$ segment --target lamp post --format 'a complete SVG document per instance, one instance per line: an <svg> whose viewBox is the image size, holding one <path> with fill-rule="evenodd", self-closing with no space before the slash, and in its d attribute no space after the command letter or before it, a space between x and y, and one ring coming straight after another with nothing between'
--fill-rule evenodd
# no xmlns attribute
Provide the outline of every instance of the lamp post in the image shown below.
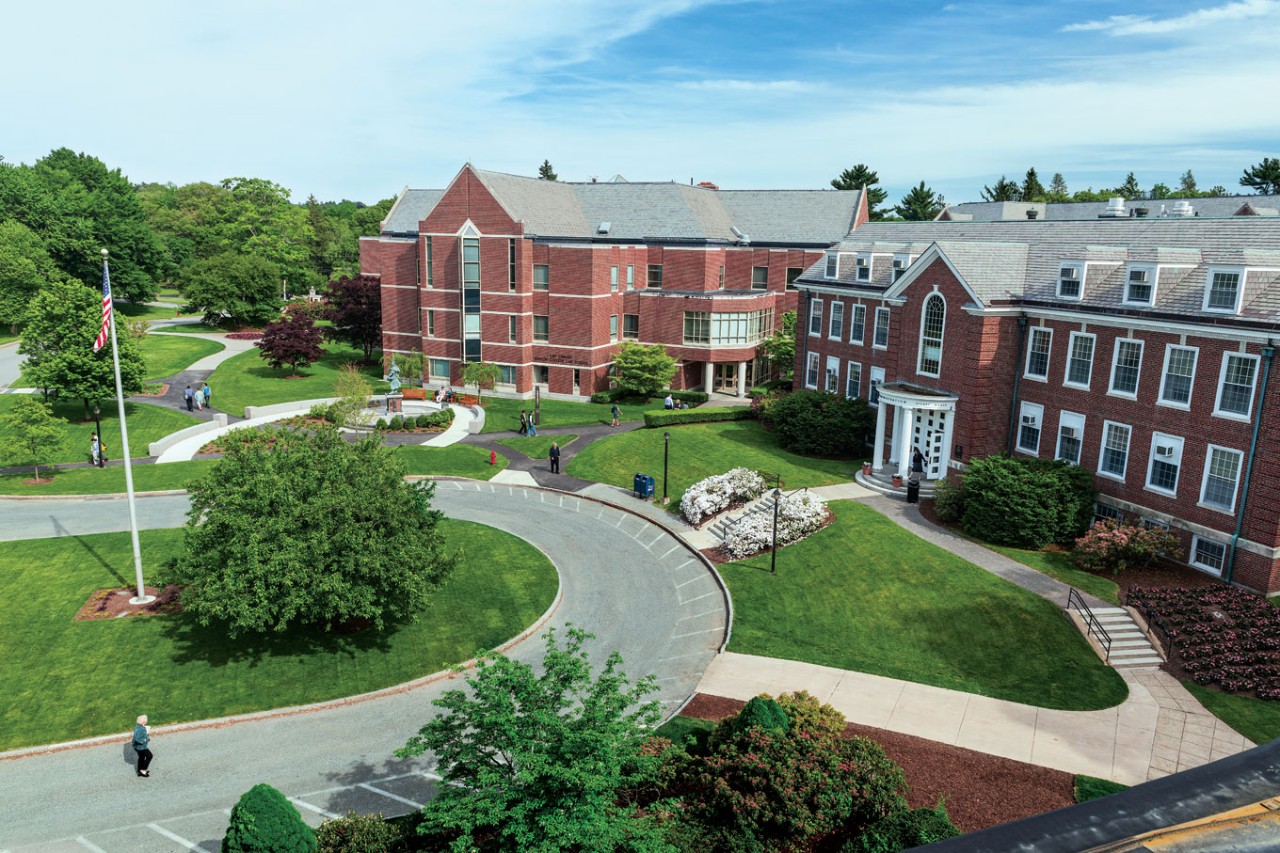
<svg viewBox="0 0 1280 853"><path fill-rule="evenodd" d="M668 431L664 433L664 457L663 480L663 495L662 502L665 506L669 501L667 484L668 480L668 469L670 433Z"/></svg>
<svg viewBox="0 0 1280 853"><path fill-rule="evenodd" d="M774 493L774 501L771 560L771 574L776 574L777 534L778 521L781 493L779 488L775 488Z"/></svg>

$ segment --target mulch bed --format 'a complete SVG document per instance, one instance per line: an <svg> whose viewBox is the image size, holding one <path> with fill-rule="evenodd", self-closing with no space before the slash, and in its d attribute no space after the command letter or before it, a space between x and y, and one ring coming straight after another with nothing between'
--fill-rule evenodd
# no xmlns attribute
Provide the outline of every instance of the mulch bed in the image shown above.
<svg viewBox="0 0 1280 853"><path fill-rule="evenodd" d="M910 787L907 798L912 807L933 807L942 799L953 823L964 832L970 832L1072 805L1074 801L1072 774L898 733L850 723L846 728L846 736L864 736L879 743L890 758L903 768ZM744 701L698 693L682 712L682 716L717 721L736 713L745 705Z"/></svg>
<svg viewBox="0 0 1280 853"><path fill-rule="evenodd" d="M179 596L179 586L170 584L161 589L148 586L143 587L147 594L155 596L155 600L145 605L136 606L129 603L136 593L135 588L116 588L96 590L75 616L74 621L83 621L177 613L181 611Z"/></svg>
<svg viewBox="0 0 1280 853"><path fill-rule="evenodd" d="M148 383L148 385L156 385L159 390L152 392L148 392L146 391L137 393L133 396L146 397L161 397L167 394L170 386L166 383Z"/></svg>

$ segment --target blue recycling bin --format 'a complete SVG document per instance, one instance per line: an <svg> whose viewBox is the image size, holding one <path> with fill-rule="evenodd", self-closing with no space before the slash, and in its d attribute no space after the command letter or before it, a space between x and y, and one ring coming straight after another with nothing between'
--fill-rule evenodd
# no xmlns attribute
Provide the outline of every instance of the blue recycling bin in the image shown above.
<svg viewBox="0 0 1280 853"><path fill-rule="evenodd" d="M637 498L651 498L655 492L654 477L640 473L636 473L633 478L633 496Z"/></svg>

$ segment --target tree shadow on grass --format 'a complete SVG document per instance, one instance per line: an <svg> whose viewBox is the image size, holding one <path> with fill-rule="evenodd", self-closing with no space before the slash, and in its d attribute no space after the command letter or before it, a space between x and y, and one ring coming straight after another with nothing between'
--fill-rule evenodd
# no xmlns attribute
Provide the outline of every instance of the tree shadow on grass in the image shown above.
<svg viewBox="0 0 1280 853"><path fill-rule="evenodd" d="M352 658L374 651L386 653L391 650L390 639L399 628L399 624L391 624L379 631L371 627L352 633L340 633L317 626L301 626L279 633L229 635L226 624L216 622L203 626L193 615L184 613L164 620L161 632L172 645L171 659L179 664L200 662L215 667L236 663L255 665L268 658L300 658L313 655Z"/></svg>

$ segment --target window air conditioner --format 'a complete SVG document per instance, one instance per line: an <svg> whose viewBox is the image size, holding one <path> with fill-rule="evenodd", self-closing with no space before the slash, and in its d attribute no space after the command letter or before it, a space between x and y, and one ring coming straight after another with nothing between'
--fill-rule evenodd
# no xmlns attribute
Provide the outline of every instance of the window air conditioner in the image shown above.
<svg viewBox="0 0 1280 853"><path fill-rule="evenodd" d="M1141 269L1136 269L1129 272L1129 281L1136 283L1145 283L1149 281L1149 270Z"/></svg>
<svg viewBox="0 0 1280 853"><path fill-rule="evenodd" d="M1077 429L1074 427L1061 427L1061 436L1068 439L1073 439L1077 438Z"/></svg>
<svg viewBox="0 0 1280 853"><path fill-rule="evenodd" d="M907 260L903 259L896 259L896 257L893 261L893 268L896 270L901 270L905 269L908 265Z"/></svg>
<svg viewBox="0 0 1280 853"><path fill-rule="evenodd" d="M1171 457L1173 454L1173 446L1156 446L1156 455L1162 457Z"/></svg>
<svg viewBox="0 0 1280 853"><path fill-rule="evenodd" d="M1079 279L1079 269L1075 267L1063 267L1060 271L1060 278L1065 280L1076 281Z"/></svg>
<svg viewBox="0 0 1280 853"><path fill-rule="evenodd" d="M1037 418L1032 415L1022 415L1022 424L1029 426L1035 426L1037 423Z"/></svg>
<svg viewBox="0 0 1280 853"><path fill-rule="evenodd" d="M859 256L856 261L857 267L868 267L870 264L870 259L867 257Z"/></svg>

